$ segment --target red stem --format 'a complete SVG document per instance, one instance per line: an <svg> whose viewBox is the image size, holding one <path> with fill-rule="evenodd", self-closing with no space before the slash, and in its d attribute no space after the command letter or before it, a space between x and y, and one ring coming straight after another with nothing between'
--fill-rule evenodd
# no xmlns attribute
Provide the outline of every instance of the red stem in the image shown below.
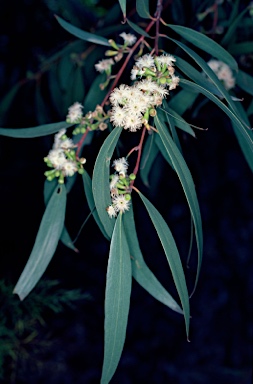
<svg viewBox="0 0 253 384"><path fill-rule="evenodd" d="M158 56L159 46L158 47L159 33L159 29L161 13L163 8L162 4L162 0L158 0L157 3L157 7L155 15L156 21L156 28L155 45L155 52L156 56Z"/></svg>
<svg viewBox="0 0 253 384"><path fill-rule="evenodd" d="M140 162L141 157L142 149L143 144L146 131L146 127L144 127L142 133L140 141L138 147L137 147L133 149L138 150L138 154L135 167L133 171L134 174L136 175L138 173ZM130 184L130 188L132 188L134 183L134 180L132 180ZM131 151L130 152L131 154Z"/></svg>
<svg viewBox="0 0 253 384"><path fill-rule="evenodd" d="M76 158L77 157L78 157L79 154L81 150L82 146L83 143L89 131L88 128L84 134L83 134L81 138L77 144Z"/></svg>

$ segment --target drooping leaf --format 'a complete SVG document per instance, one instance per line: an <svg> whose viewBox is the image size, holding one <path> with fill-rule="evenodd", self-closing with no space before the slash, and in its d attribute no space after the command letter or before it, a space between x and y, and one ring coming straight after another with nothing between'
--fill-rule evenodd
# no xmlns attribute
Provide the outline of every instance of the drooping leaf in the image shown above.
<svg viewBox="0 0 253 384"><path fill-rule="evenodd" d="M126 17L126 0L118 0L123 14L124 20Z"/></svg>
<svg viewBox="0 0 253 384"><path fill-rule="evenodd" d="M155 143L157 146L163 157L171 167L174 171L174 169L171 159L166 150L164 147L163 143L159 135L155 135Z"/></svg>
<svg viewBox="0 0 253 384"><path fill-rule="evenodd" d="M99 228L105 237L105 238L109 240L109 237L105 231L103 226L97 213L95 206L94 198L92 192L92 182L90 177L86 171L82 174L82 176L84 188L85 193L89 208L92 213L95 220Z"/></svg>
<svg viewBox="0 0 253 384"><path fill-rule="evenodd" d="M37 283L43 274L52 258L56 249L59 239L63 229L66 205L66 194L65 185L57 186L47 206L40 225L33 249L25 267L14 289L14 291L22 301L27 296Z"/></svg>
<svg viewBox="0 0 253 384"><path fill-rule="evenodd" d="M167 103L164 102L164 112L169 114L172 119L173 119L174 123L175 127L176 126L185 132L189 134L194 137L196 137L195 133L192 129L190 125L175 111L169 107Z"/></svg>
<svg viewBox="0 0 253 384"><path fill-rule="evenodd" d="M109 183L110 167L110 161L112 156L119 137L123 129L118 127L113 129L113 130L108 136L101 147L95 163L93 174L92 183L92 187L94 199L98 215L106 233L110 239L111 238L115 222L115 218L109 218L106 208L111 204L110 187Z"/></svg>
<svg viewBox="0 0 253 384"><path fill-rule="evenodd" d="M241 70L239 70L237 75L236 78L236 84L239 85L240 88L249 94L253 96L253 77L247 73Z"/></svg>
<svg viewBox="0 0 253 384"><path fill-rule="evenodd" d="M101 90L100 85L101 84L105 82L106 77L104 73L103 73L96 77L91 86L87 94L86 95L84 103L84 112L93 111L95 111L94 110L98 104L100 104L107 92L107 89Z"/></svg>
<svg viewBox="0 0 253 384"><path fill-rule="evenodd" d="M140 196L146 208L155 228L160 240L162 245L169 264L174 282L178 292L183 309L185 320L187 338L189 333L189 321L190 317L189 302L188 290L187 289L184 272L176 244L169 228L167 224L161 215L157 210L146 197L139 192L139 196Z"/></svg>
<svg viewBox="0 0 253 384"><path fill-rule="evenodd" d="M105 332L104 357L101 384L105 384L109 383L116 369L119 362L125 341L128 316L130 303L130 298L132 278L130 254L122 222L122 214L119 214L116 221L113 233L112 238L108 263L106 281L105 306Z"/></svg>
<svg viewBox="0 0 253 384"><path fill-rule="evenodd" d="M62 19L62 18L56 15L55 16L60 25L67 31L73 35L83 40L93 43L106 46L110 46L108 40L103 37L81 30L80 28L76 27Z"/></svg>
<svg viewBox="0 0 253 384"><path fill-rule="evenodd" d="M143 182L146 186L149 186L149 175L152 167L157 156L159 152L159 150L154 140L155 136L152 131L146 141L143 148L143 152L142 154L140 166L140 175Z"/></svg>
<svg viewBox="0 0 253 384"><path fill-rule="evenodd" d="M34 127L28 128L20 128L15 129L11 128L0 128L0 135L17 138L32 138L44 136L52 134L57 132L62 129L66 129L74 125L72 124L67 123L64 121L62 122L54 123L42 125Z"/></svg>
<svg viewBox="0 0 253 384"><path fill-rule="evenodd" d="M75 246L72 240L66 227L67 226L64 226L60 237L60 241L67 247L77 253L80 251L75 247Z"/></svg>
<svg viewBox="0 0 253 384"><path fill-rule="evenodd" d="M182 314L183 312L180 307L173 298L166 290L161 284L152 272L148 267L143 258L142 252L141 252L137 235L136 231L134 218L132 205L131 204L129 211L125 212L123 216L123 222L126 236L131 256L132 270L132 274L136 281L151 295L156 299L178 313Z"/></svg>
<svg viewBox="0 0 253 384"><path fill-rule="evenodd" d="M140 17L145 18L151 18L149 10L149 0L136 0L136 7L137 13L138 13Z"/></svg>
<svg viewBox="0 0 253 384"><path fill-rule="evenodd" d="M150 35L143 29L136 24L132 22L128 19L126 19L127 22L132 29L139 34L146 37L150 38Z"/></svg>
<svg viewBox="0 0 253 384"><path fill-rule="evenodd" d="M195 230L196 239L198 251L198 264L195 284L194 291L196 286L199 276L202 259L203 247L203 242L202 225L200 211L194 183L191 174L183 157L170 136L166 127L160 120L158 110L158 116L155 117L155 123L162 141L167 153L170 158L174 168L179 178L185 194L191 213L194 224Z"/></svg>
<svg viewBox="0 0 253 384"><path fill-rule="evenodd" d="M170 99L168 103L169 107L178 113L178 115L182 116L184 112L192 106L199 94L197 91L188 91L184 89L182 89L175 95Z"/></svg>
<svg viewBox="0 0 253 384"><path fill-rule="evenodd" d="M248 153L251 153L252 157L253 155L253 141L252 132L247 128L245 126L237 116L223 103L215 96L207 90L204 88L194 83L187 80L182 79L180 82L181 86L188 90L193 89L195 89L206 96L221 108L228 116L231 119L238 131L238 134L243 136L245 144L248 148Z"/></svg>
<svg viewBox="0 0 253 384"><path fill-rule="evenodd" d="M190 28L184 27L183 26L167 24L167 26L176 32L185 39L197 47L203 50L211 55L216 58L224 62L229 65L232 70L238 71L238 65L236 61L230 53L226 51L223 47L205 35Z"/></svg>
<svg viewBox="0 0 253 384"><path fill-rule="evenodd" d="M163 101L162 107L163 105L163 109L160 113L160 116L164 116L166 120L163 120L167 122L170 128L171 134L174 141L181 153L182 153L182 150L178 135L177 134L175 127L174 121L170 113L169 112L167 105L165 101Z"/></svg>

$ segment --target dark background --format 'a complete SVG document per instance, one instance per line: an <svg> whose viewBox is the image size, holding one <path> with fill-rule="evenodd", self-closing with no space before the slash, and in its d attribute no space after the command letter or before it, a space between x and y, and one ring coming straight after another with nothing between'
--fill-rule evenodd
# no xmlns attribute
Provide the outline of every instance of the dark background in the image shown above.
<svg viewBox="0 0 253 384"><path fill-rule="evenodd" d="M193 176L202 213L204 237L204 257L198 288L191 300L191 313L190 344L186 340L183 317L174 313L150 296L134 281L126 342L120 363L112 382L123 384L133 383L208 384L250 384L252 380L252 257L253 211L252 198L253 188L251 172L242 154L227 117L210 102L201 107L197 118L193 118L191 111L186 114L186 120L202 127L208 126L208 131L196 131L197 140L179 132L185 157ZM38 342L47 340L47 344L35 349L33 342L27 348L28 356L19 355L14 380L10 360L6 361L4 383L77 383L98 384L102 368L103 352L104 288L109 245L98 230L92 218L84 228L76 244L80 252L77 254L60 244L43 278L60 280L60 286L69 289L80 288L92 298L81 301L75 310L67 310L60 314L45 313L45 326L39 327ZM0 277L6 279L11 284L15 284L31 251L44 209L43 190L45 165L42 160L52 145L52 137L25 140L1 137L0 143L1 177L1 248ZM36 72L42 61L74 38L63 31L53 16L54 12L66 17L65 1L57 5L52 1L21 0L1 3L0 68L0 92L2 99L8 90L20 80L27 78L27 71ZM145 195L151 200L167 221L175 237L185 268L190 235L190 219L188 209L179 181L162 158L157 157L157 172L152 174L155 184L150 189L139 185ZM155 233L139 201L135 198L137 230L144 257L152 270L170 292L175 292L167 262ZM28 82L21 90L6 114L1 115L2 126L15 128L39 125L33 94L33 84ZM88 213L81 181L77 181L68 199L66 225L73 239ZM99 2L95 11L76 2L70 2L72 9L67 15L70 21L86 30L99 25L98 5L103 16L114 2ZM190 291L193 285L196 268L196 250L194 250L189 269L185 269ZM63 120L67 110L62 110L62 116L48 105L50 119L48 123ZM87 148L87 158L94 159L105 134L92 148ZM194 16L194 1L185 25L189 25ZM46 86L43 94L47 103L48 92ZM92 175L92 165L87 165L87 171Z"/></svg>

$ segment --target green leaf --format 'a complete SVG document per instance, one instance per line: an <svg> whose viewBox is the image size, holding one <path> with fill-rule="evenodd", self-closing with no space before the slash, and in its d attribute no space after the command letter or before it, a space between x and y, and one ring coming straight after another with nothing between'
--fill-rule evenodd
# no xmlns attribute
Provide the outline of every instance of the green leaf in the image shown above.
<svg viewBox="0 0 253 384"><path fill-rule="evenodd" d="M239 70L237 75L236 78L236 84L243 90L249 94L253 96L253 77L241 70Z"/></svg>
<svg viewBox="0 0 253 384"><path fill-rule="evenodd" d="M92 213L95 220L98 226L105 238L109 240L110 239L106 232L105 231L103 226L100 220L95 207L95 204L92 192L92 182L90 177L86 171L83 172L82 176L84 189L85 193L89 208Z"/></svg>
<svg viewBox="0 0 253 384"><path fill-rule="evenodd" d="M174 169L171 159L166 150L164 147L163 143L159 135L156 135L155 138L155 143L157 146L162 155L167 162L171 167L174 171Z"/></svg>
<svg viewBox="0 0 253 384"><path fill-rule="evenodd" d="M190 172L185 161L180 152L173 141L171 137L168 133L166 126L162 124L159 118L159 110L158 114L155 118L155 123L164 146L170 158L174 168L179 178L183 188L191 213L194 224L195 230L196 239L198 251L198 264L195 284L193 292L195 289L198 281L202 259L203 247L203 242L202 225L200 211L194 183Z"/></svg>
<svg viewBox="0 0 253 384"><path fill-rule="evenodd" d="M171 115L165 101L163 101L163 109L160 113L160 116L164 115L165 119L166 119L168 124L170 128L171 134L174 141L181 153L182 153L182 150L180 142L175 128L174 120ZM160 109L161 111L161 108Z"/></svg>
<svg viewBox="0 0 253 384"><path fill-rule="evenodd" d="M123 14L124 20L126 17L126 0L118 0Z"/></svg>
<svg viewBox="0 0 253 384"><path fill-rule="evenodd" d="M219 91L216 86L216 85L204 76L202 75L204 74L198 71L186 61L175 55L176 59L176 66L187 76L192 80L194 81L214 94L221 97L224 96Z"/></svg>
<svg viewBox="0 0 253 384"><path fill-rule="evenodd" d="M110 46L108 40L103 37L84 31L78 28L67 22L60 17L56 15L55 16L60 25L67 31L73 35L81 39L89 42L106 46Z"/></svg>
<svg viewBox="0 0 253 384"><path fill-rule="evenodd" d="M149 179L148 181L149 174L156 158L159 152L159 150L154 140L155 136L151 131L144 145L141 159L140 170L140 175L143 182L146 186L149 186Z"/></svg>
<svg viewBox="0 0 253 384"><path fill-rule="evenodd" d="M63 122L41 125L39 126L28 128L12 129L14 128L0 128L0 135L17 138L32 138L44 136L52 134L58 132L59 130L68 128L74 125L72 124L66 123L64 120Z"/></svg>
<svg viewBox="0 0 253 384"><path fill-rule="evenodd" d="M101 90L100 85L100 84L104 83L106 79L106 75L103 73L99 75L98 75L93 82L85 98L84 105L84 111L94 111L94 110L98 104L100 104L106 94L108 90L107 89Z"/></svg>
<svg viewBox="0 0 253 384"><path fill-rule="evenodd" d="M110 186L109 182L110 168L110 161L114 151L116 145L123 128L118 127L113 129L104 142L100 150L95 163L93 174L92 183L92 187L94 199L98 215L103 226L109 238L111 238L115 222L115 218L109 218L106 208L111 205Z"/></svg>
<svg viewBox="0 0 253 384"><path fill-rule="evenodd" d="M151 18L149 10L149 0L136 0L136 7L137 13L138 13L140 17L145 18Z"/></svg>
<svg viewBox="0 0 253 384"><path fill-rule="evenodd" d="M247 41L245 42L229 45L228 49L231 54L236 55L252 54L253 50L253 42L251 41Z"/></svg>
<svg viewBox="0 0 253 384"><path fill-rule="evenodd" d="M175 95L172 96L174 97L170 99L168 103L169 107L179 114L181 117L187 109L190 109L198 96L198 92L189 91L182 89Z"/></svg>
<svg viewBox="0 0 253 384"><path fill-rule="evenodd" d="M192 129L190 125L175 111L169 107L167 103L164 102L165 108L165 113L169 114L172 119L173 119L175 126L176 126L185 132L189 134L194 137L196 137L195 133Z"/></svg>
<svg viewBox="0 0 253 384"><path fill-rule="evenodd" d="M231 39L235 36L235 32L241 21L244 15L249 11L249 7L246 7L235 19L230 25L229 23L229 27L226 33L221 41L221 45L224 46L228 45Z"/></svg>
<svg viewBox="0 0 253 384"><path fill-rule="evenodd" d="M122 222L122 214L119 214L116 221L113 233L112 238L108 263L106 282L105 305L105 334L104 357L101 384L107 384L111 379L116 369L119 362L125 341L128 316L130 303L130 298L132 278L130 254Z"/></svg>
<svg viewBox="0 0 253 384"><path fill-rule="evenodd" d="M132 274L136 281L151 295L156 299L173 310L183 315L183 311L173 298L165 289L157 279L150 269L148 267L143 258L142 252L141 252L137 235L136 231L134 218L132 205L131 204L129 211L125 212L123 216L123 222L126 236L131 256L132 268Z"/></svg>
<svg viewBox="0 0 253 384"><path fill-rule="evenodd" d="M77 253L80 251L75 247L66 227L64 226L60 237L60 241L67 247Z"/></svg>
<svg viewBox="0 0 253 384"><path fill-rule="evenodd" d="M173 237L169 228L165 221L161 215L148 199L147 199L139 192L138 192L146 208L155 228L161 242L171 270L174 282L178 292L183 309L184 313L186 328L186 333L188 338L189 330L189 321L190 317L189 302L189 298L183 269L177 247Z"/></svg>
<svg viewBox="0 0 253 384"><path fill-rule="evenodd" d="M208 53L214 57L224 62L229 65L232 70L238 71L238 66L236 60L221 46L213 40L205 35L194 30L190 28L174 25L167 24L167 26L176 32L186 40L194 45Z"/></svg>
<svg viewBox="0 0 253 384"><path fill-rule="evenodd" d="M132 22L128 19L126 19L127 22L131 28L139 34L148 38L150 38L150 35L143 29L134 23Z"/></svg>
<svg viewBox="0 0 253 384"><path fill-rule="evenodd" d="M13 291L20 297L21 301L27 296L37 283L43 274L52 258L56 249L59 239L63 229L66 205L66 194L65 185L57 186L47 206L40 225L33 249L25 267Z"/></svg>
<svg viewBox="0 0 253 384"><path fill-rule="evenodd" d="M253 155L253 145L252 132L247 128L245 126L237 116L223 103L215 96L207 90L204 88L194 83L187 80L182 79L180 82L181 86L188 90L191 89L195 89L206 96L220 107L228 116L231 119L238 131L238 134L242 135L244 138L245 145L249 146L248 147L248 153L252 153L250 154Z"/></svg>

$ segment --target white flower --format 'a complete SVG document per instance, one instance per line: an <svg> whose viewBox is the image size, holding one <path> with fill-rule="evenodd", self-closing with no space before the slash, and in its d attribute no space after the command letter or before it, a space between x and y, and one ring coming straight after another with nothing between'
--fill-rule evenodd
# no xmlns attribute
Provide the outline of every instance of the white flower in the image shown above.
<svg viewBox="0 0 253 384"><path fill-rule="evenodd" d="M68 112L67 119L66 117L67 122L72 123L79 123L82 117L83 116L82 111L83 106L78 102L75 102L73 105L68 108Z"/></svg>
<svg viewBox="0 0 253 384"><path fill-rule="evenodd" d="M135 64L138 68L143 69L144 67L149 68L153 67L154 65L154 59L152 55L148 54L144 55L137 59L136 64Z"/></svg>
<svg viewBox="0 0 253 384"><path fill-rule="evenodd" d="M177 76L172 75L171 78L172 81L169 85L169 90L173 90L174 89L178 86L180 80L181 79Z"/></svg>
<svg viewBox="0 0 253 384"><path fill-rule="evenodd" d="M130 201L126 199L124 195L118 195L112 200L113 206L116 212L124 212L130 208Z"/></svg>
<svg viewBox="0 0 253 384"><path fill-rule="evenodd" d="M177 61L176 60L175 57L169 54L163 54L165 55L157 56L155 59L158 63L162 65L165 64L168 66L173 66L173 62Z"/></svg>
<svg viewBox="0 0 253 384"><path fill-rule="evenodd" d="M116 127L120 127L124 126L125 116L125 111L122 107L118 106L114 106L111 112L110 120L113 124Z"/></svg>
<svg viewBox="0 0 253 384"><path fill-rule="evenodd" d="M118 36L122 37L125 43L130 46L134 44L137 38L132 34L128 33L130 34L128 34L124 32L123 32Z"/></svg>
<svg viewBox="0 0 253 384"><path fill-rule="evenodd" d="M142 121L143 116L127 114L125 120L124 129L128 129L132 132L135 132L142 127L143 122Z"/></svg>
<svg viewBox="0 0 253 384"><path fill-rule="evenodd" d="M167 95L169 93L167 89L165 87L159 86L156 82L145 79L137 83L136 86L139 89L145 92L152 93L150 94L157 93L163 97Z"/></svg>
<svg viewBox="0 0 253 384"><path fill-rule="evenodd" d="M62 167L62 170L66 176L73 176L74 174L77 170L77 168L76 163L72 162L74 161L66 160Z"/></svg>
<svg viewBox="0 0 253 384"><path fill-rule="evenodd" d="M104 59L95 64L95 67L97 71L101 73L107 70L109 70L114 63L113 59Z"/></svg>
<svg viewBox="0 0 253 384"><path fill-rule="evenodd" d="M115 188L117 183L119 180L119 176L117 175L113 175L110 183L110 190L111 190Z"/></svg>
<svg viewBox="0 0 253 384"><path fill-rule="evenodd" d="M67 161L63 150L59 148L50 150L48 156L48 160L50 161L54 168L59 169L61 169L64 165L66 161Z"/></svg>
<svg viewBox="0 0 253 384"><path fill-rule="evenodd" d="M114 207L111 205L106 208L108 214L110 218L118 216L117 215L117 214Z"/></svg>
<svg viewBox="0 0 253 384"><path fill-rule="evenodd" d="M130 87L124 84L122 84L118 87L120 88L116 88L111 92L110 97L110 101L114 106L123 105L125 104L128 99L130 95Z"/></svg>
<svg viewBox="0 0 253 384"><path fill-rule="evenodd" d="M67 149L74 148L75 146L75 145L72 140L73 139L66 138L68 139L62 140L60 140L59 147L65 150Z"/></svg>
<svg viewBox="0 0 253 384"><path fill-rule="evenodd" d="M228 90L234 87L235 85L235 79L233 76L233 75L232 71L228 65L221 61L215 60L216 59L212 59L207 63L210 68L211 68L218 78L220 80L223 82L225 88Z"/></svg>
<svg viewBox="0 0 253 384"><path fill-rule="evenodd" d="M115 160L114 161L112 165L116 171L117 172L121 175L125 176L126 172L128 168L128 163L125 157L120 158Z"/></svg>

